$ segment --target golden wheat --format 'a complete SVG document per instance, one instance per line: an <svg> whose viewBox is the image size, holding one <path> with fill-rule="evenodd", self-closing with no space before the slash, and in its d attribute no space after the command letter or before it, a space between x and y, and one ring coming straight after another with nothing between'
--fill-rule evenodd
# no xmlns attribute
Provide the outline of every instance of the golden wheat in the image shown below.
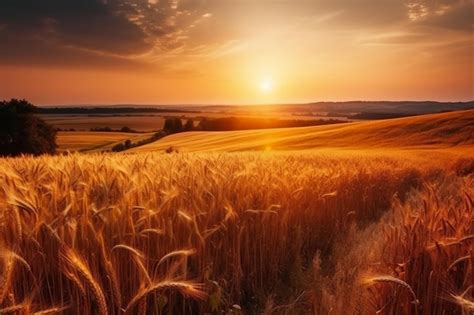
<svg viewBox="0 0 474 315"><path fill-rule="evenodd" d="M0 159L0 310L35 313L102 314L140 313L157 314L185 314L227 312L294 314L358 313L455 314L465 313L473 299L471 289L474 263L473 158L441 153L434 158L408 152L380 153L376 152L322 151L323 152L162 154L113 155L109 154ZM356 281L366 274L381 274L396 286L383 285L382 278L372 278L370 287Z"/></svg>
<svg viewBox="0 0 474 315"><path fill-rule="evenodd" d="M85 263L77 253L73 250L69 248L65 248L63 251L62 256L67 264L72 268L77 271L79 275L83 278L90 288L97 303L98 309L98 313L101 315L107 315L108 313L105 296L102 289L100 285L93 276L90 270Z"/></svg>

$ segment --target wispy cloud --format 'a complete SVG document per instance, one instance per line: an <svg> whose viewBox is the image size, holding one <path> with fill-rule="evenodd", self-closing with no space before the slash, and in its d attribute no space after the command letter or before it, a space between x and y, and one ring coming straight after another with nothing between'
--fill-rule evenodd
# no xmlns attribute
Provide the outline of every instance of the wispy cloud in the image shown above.
<svg viewBox="0 0 474 315"><path fill-rule="evenodd" d="M409 18L412 22L415 22L429 26L447 29L470 31L472 31L474 26L473 18L474 8L474 1L470 0L442 0L438 1L416 0L411 0L406 4Z"/></svg>

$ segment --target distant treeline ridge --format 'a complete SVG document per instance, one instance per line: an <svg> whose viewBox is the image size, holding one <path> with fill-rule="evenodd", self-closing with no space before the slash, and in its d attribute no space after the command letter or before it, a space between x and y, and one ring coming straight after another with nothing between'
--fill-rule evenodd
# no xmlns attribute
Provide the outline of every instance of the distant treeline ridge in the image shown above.
<svg viewBox="0 0 474 315"><path fill-rule="evenodd" d="M245 118L227 117L229 118L206 119L202 119L197 127L197 130L208 131L224 131L243 130L258 129L281 128L302 127L324 125L340 123L345 123L349 122L345 120L331 119L305 120L288 120L272 119L250 118Z"/></svg>
<svg viewBox="0 0 474 315"><path fill-rule="evenodd" d="M199 111L189 110L185 110L170 108L165 109L161 108L144 108L126 107L120 108L98 107L89 108L83 107L61 107L47 108L43 107L41 108L37 108L36 112L40 114L105 114L120 114L143 113L199 113Z"/></svg>

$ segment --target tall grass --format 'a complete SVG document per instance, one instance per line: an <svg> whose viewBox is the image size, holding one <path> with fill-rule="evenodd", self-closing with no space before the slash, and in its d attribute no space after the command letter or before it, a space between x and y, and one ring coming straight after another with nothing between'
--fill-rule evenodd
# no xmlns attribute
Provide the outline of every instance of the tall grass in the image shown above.
<svg viewBox="0 0 474 315"><path fill-rule="evenodd" d="M0 310L18 309L31 313L44 311L73 314L177 314L232 312L292 314L362 312L438 314L469 312L472 303L473 233L471 160L456 163L447 158L429 162L421 158L362 153L292 153L85 155L6 159L0 160Z"/></svg>

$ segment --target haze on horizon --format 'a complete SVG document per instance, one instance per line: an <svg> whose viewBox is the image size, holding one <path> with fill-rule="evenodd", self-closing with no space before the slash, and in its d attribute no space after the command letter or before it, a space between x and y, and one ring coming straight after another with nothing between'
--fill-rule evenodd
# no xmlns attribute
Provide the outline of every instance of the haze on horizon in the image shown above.
<svg viewBox="0 0 474 315"><path fill-rule="evenodd" d="M421 100L462 101L474 99L473 58L473 24L474 0L313 0L137 0L2 0L0 6L0 99L25 98L36 104L112 104L123 103L188 104L287 103L326 100Z"/></svg>

